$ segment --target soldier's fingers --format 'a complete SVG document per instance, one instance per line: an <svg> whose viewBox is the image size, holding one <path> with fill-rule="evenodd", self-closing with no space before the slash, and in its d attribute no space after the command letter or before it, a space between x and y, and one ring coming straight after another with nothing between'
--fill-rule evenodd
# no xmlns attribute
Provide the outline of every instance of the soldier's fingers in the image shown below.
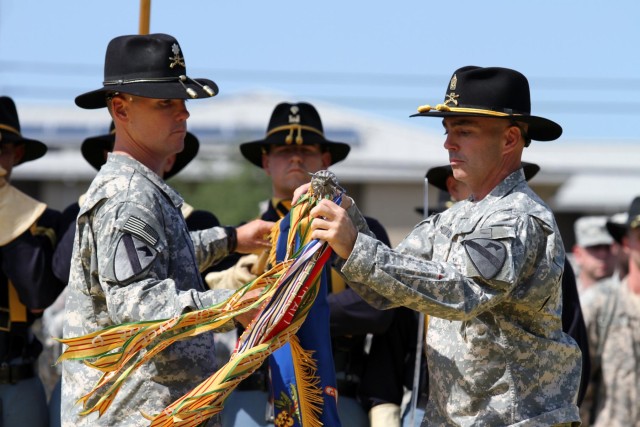
<svg viewBox="0 0 640 427"><path fill-rule="evenodd" d="M311 237L313 239L317 239L326 242L331 243L331 238L332 234L324 228L317 228L312 230Z"/></svg>
<svg viewBox="0 0 640 427"><path fill-rule="evenodd" d="M311 223L311 229L312 231L319 230L325 230L327 226L327 221L325 220L321 217L317 217L316 219L315 217Z"/></svg>
<svg viewBox="0 0 640 427"><path fill-rule="evenodd" d="M310 183L306 183L299 187L294 191L294 194L292 200L293 203L297 202L297 201L301 196L307 192L310 185Z"/></svg>
<svg viewBox="0 0 640 427"><path fill-rule="evenodd" d="M326 200L322 200L317 206L312 209L310 213L314 218L323 217L329 219L333 219L336 215L337 209L339 209L337 205L330 201Z"/></svg>

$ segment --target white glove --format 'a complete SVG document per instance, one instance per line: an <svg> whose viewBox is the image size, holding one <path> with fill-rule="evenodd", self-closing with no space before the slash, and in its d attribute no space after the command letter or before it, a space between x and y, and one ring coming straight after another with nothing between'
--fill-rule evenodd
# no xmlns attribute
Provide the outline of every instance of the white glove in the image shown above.
<svg viewBox="0 0 640 427"><path fill-rule="evenodd" d="M371 427L401 427L400 406L392 403L384 403L372 407L369 412L370 424Z"/></svg>
<svg viewBox="0 0 640 427"><path fill-rule="evenodd" d="M250 254L242 257L234 266L222 271L208 273L205 277L205 281L210 289L229 289L236 290L254 279L258 276L252 273L252 269L258 261L258 255Z"/></svg>

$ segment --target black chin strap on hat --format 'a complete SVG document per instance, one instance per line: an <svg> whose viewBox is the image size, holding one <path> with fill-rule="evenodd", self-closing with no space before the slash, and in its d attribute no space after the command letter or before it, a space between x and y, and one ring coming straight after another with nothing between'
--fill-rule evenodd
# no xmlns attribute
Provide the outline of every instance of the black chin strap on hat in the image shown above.
<svg viewBox="0 0 640 427"><path fill-rule="evenodd" d="M215 95L215 92L207 85L202 85L200 82L185 75L181 75L178 77L150 78L142 79L130 79L126 80L122 79L118 80L104 81L102 85L106 86L123 85L135 83L157 83L178 81L192 99L198 98L198 95L196 91L186 86L185 82L191 82L199 86L211 97Z"/></svg>
<svg viewBox="0 0 640 427"><path fill-rule="evenodd" d="M294 140L293 137L294 131L297 130L297 135L294 142L298 145L302 145L303 143L302 130L309 131L313 132L323 137L324 137L323 133L317 129L310 126L300 125L286 125L282 126L279 126L270 130L267 134L267 137L277 132L285 130L289 130L289 134L285 138L285 144L292 144Z"/></svg>

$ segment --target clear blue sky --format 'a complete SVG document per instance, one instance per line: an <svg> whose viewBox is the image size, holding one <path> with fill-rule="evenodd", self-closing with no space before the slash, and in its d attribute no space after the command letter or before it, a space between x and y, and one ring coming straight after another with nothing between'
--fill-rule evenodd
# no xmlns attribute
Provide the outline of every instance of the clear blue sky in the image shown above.
<svg viewBox="0 0 640 427"><path fill-rule="evenodd" d="M410 124L440 129L439 120L408 119L418 105L440 103L452 71L465 65L514 67L529 77L532 93L532 113L554 119L564 127L564 138L628 138L640 140L640 67L640 2L636 0L610 1L573 0L497 1L441 1L425 0L371 1L327 0L320 1L238 0L152 0L150 30L175 35L183 48L190 77L211 77L220 87L222 96L257 89L270 89L291 94L292 100L323 100L366 111ZM102 86L104 52L110 39L118 35L138 33L140 4L138 0L0 0L0 94L12 96L17 103L52 102L72 103L76 95Z"/></svg>

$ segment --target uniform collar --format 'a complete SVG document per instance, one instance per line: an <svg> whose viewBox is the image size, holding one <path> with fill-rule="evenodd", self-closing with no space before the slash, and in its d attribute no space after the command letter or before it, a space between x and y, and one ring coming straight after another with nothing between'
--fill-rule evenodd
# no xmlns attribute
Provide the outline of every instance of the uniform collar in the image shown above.
<svg viewBox="0 0 640 427"><path fill-rule="evenodd" d="M274 209L280 218L281 218L287 215L291 208L291 199L285 199L277 198L273 197L271 200L271 204Z"/></svg>
<svg viewBox="0 0 640 427"><path fill-rule="evenodd" d="M184 202L183 198L160 177L153 171L137 160L127 155L118 153L108 153L107 164L112 163L126 166L131 168L145 177L150 181L164 193L165 193L175 207L179 208Z"/></svg>
<svg viewBox="0 0 640 427"><path fill-rule="evenodd" d="M518 169L509 175L492 190L482 201L499 199L512 192L515 187L522 185L527 185L524 173L522 168Z"/></svg>

